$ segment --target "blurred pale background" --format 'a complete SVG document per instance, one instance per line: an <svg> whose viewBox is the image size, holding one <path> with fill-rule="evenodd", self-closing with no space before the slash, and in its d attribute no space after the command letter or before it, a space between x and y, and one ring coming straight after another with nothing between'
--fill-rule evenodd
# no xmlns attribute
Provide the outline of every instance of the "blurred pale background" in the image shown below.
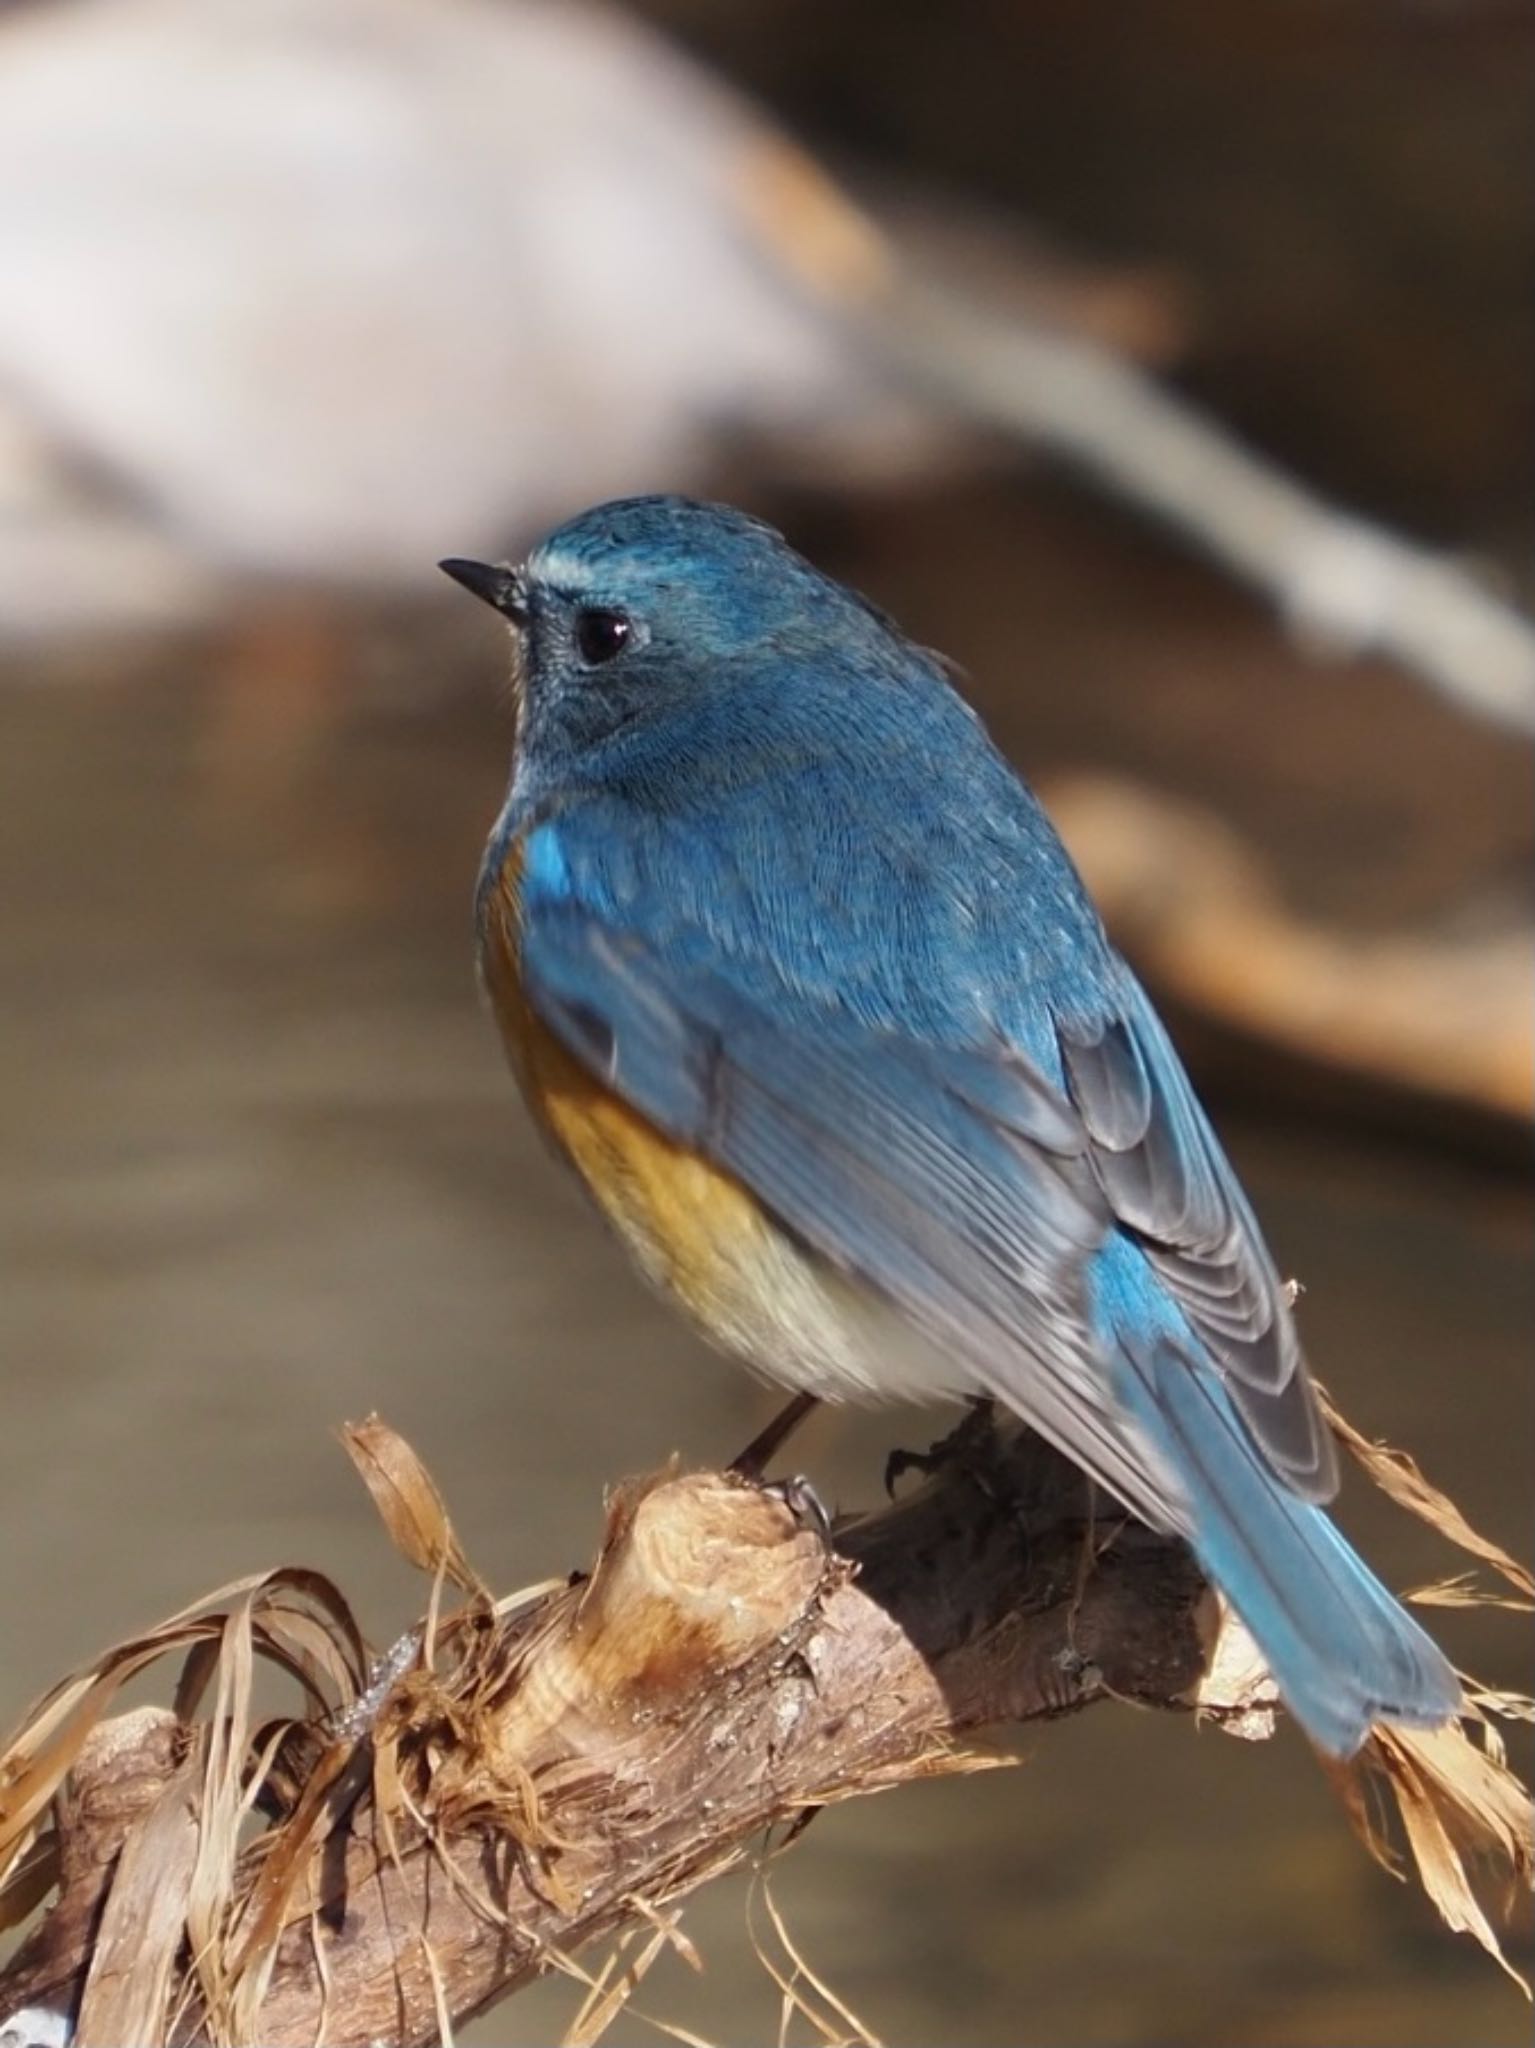
<svg viewBox="0 0 1535 2048"><path fill-rule="evenodd" d="M764 1419L768 1397L703 1352L640 1288L526 1128L474 991L467 899L511 739L495 626L430 576L436 554L520 548L537 524L611 488L711 487L747 500L962 664L1004 743L1079 821L1087 772L1241 850L1303 960L1360 964L1340 1017L1380 1015L1378 1041L1262 1029L1241 1002L1269 969L1240 896L1224 906L1230 984L1213 991L1131 889L1116 892L1289 1272L1300 1275L1312 1357L1359 1426L1407 1444L1493 1536L1528 1537L1531 1217L1507 1072L1528 1030L1518 978L1531 819L1528 749L1382 665L1319 663L1258 606L1119 509L939 417L740 241L720 168L759 117L627 18L487 1L281 4L35 1L0 11L0 950L3 976L3 1716L76 1661L227 1576L284 1561L326 1568L385 1641L419 1604L332 1440L336 1421L379 1408L431 1461L480 1570L508 1588L587 1559L606 1483L664 1458L723 1459ZM785 3L645 9L826 153L927 261L999 304L1051 305L1180 384L1344 502L1529 585L1528 34L1500 4L1078 8ZM1251 1749L1171 1722L1105 1709L1029 1738L1016 1773L928 1786L823 1817L775 1876L775 1895L810 1959L887 2040L1108 2048L1423 2048L1526 2040L1518 1994L1360 1852L1299 1741ZM704 1977L663 1965L640 2003L726 2042L775 2038L776 2002L743 1932L744 1888L723 1884L688 1909ZM922 1416L820 1420L798 1454L829 1497L871 1499L885 1448L935 1433ZM1454 1562L1352 1487L1346 1512L1390 1581L1411 1585ZM1463 991L1461 1064L1398 1058L1415 975ZM1443 1621L1458 1661L1508 1683L1528 1676L1517 1624L1477 1612ZM557 1984L503 2006L480 2039L547 2041L575 2001Z"/></svg>

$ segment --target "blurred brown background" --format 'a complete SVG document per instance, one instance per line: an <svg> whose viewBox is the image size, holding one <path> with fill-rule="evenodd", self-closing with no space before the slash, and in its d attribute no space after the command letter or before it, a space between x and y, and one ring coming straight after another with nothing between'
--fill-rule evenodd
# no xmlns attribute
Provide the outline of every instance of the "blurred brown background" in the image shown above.
<svg viewBox="0 0 1535 2048"><path fill-rule="evenodd" d="M48 145L62 162L143 144L83 95L97 35L108 80L164 81L163 145L136 216L127 174L17 194L0 141L0 962L4 976L4 1715L104 1642L226 1578L286 1560L334 1574L381 1641L413 1615L420 1592L390 1553L330 1434L374 1407L422 1449L446 1490L470 1555L506 1588L585 1560L604 1486L679 1451L717 1461L752 1433L768 1398L699 1348L629 1276L513 1100L471 975L468 897L511 739L494 627L430 579L428 555L514 548L595 488L717 488L764 509L794 540L958 659L1013 755L1079 820L1304 1303L1311 1354L1365 1430L1409 1444L1475 1520L1516 1548L1528 1546L1528 1337L1535 1303L1520 1070L1531 811L1529 747L1379 663L1332 664L1128 511L1016 451L921 415L898 393L828 456L875 382L793 292L758 302L687 211L696 192L718 211L705 146L611 229L625 263L662 274L653 321L642 281L604 270L602 190L570 169L601 142L621 168L653 60L680 110L693 72L600 26L560 60L559 175L520 96L531 55L512 51L487 113L444 129L487 152L439 190L369 169L356 221L388 216L358 268L381 292L461 236L467 263L507 240L505 310L422 274L413 317L442 313L449 339L398 338L370 313L341 362L302 336L303 285L263 287L252 369L225 395L188 368L150 401L130 351L172 359L135 279L160 260L146 220L189 221L192 188L233 261L265 276L300 236L275 190L273 219L233 209L194 122L185 164L170 160L187 109L228 59L178 64L173 0L129 0L115 10L44 0L0 13L0 110L64 37ZM1077 318L1098 325L1342 503L1531 586L1531 321L1527 176L1532 40L1522 7L1444 0L1131 8L656 0L640 10L836 164L897 238L988 295L1036 289L1047 251ZM1030 1738L1020 1770L940 1783L824 1817L774 1876L775 1895L809 1958L891 2042L1435 2048L1528 2038L1527 2009L1471 1945L1368 1862L1302 1744L1250 1747L1128 1712L1101 1711ZM307 80L306 178L364 169L384 88L452 105L447 51L461 38L468 71L523 17L549 42L559 10L274 8L246 70L257 146ZM218 478L258 467L272 429L254 423L314 408L300 452L352 479L346 448L327 449L350 383L377 385L379 421L418 407L423 438L461 432L501 459L509 492L456 495L451 465L429 540L390 552L417 458L356 470L357 563L345 559L351 498L291 562ZM639 2002L726 2042L774 2038L777 2005L725 1883L688 1909L707 1968L659 1967ZM936 1434L937 1417L823 1419L798 1454L829 1498L869 1499L892 1444ZM1265 1028L1261 987L1277 946L1344 983L1332 1013L1375 1032ZM1352 1485L1344 1513L1390 1582L1412 1584L1455 1562ZM1441 1632L1459 1661L1489 1679L1528 1678L1527 1632L1506 1614L1450 1614ZM476 416L451 419L454 333L522 319ZM57 286L58 331L79 334L94 233L115 249L119 319L72 355L34 315ZM1187 973L1166 906L1207 885L1226 979ZM558 1983L502 2008L478 2039L546 2040L573 2008ZM1082 804L1098 776L1196 835L1130 835ZM1467 1065L1396 1058L1426 999L1447 1007ZM713 393L676 338L691 322L741 340ZM537 292L591 291L581 362ZM390 84L372 38L443 50L441 78L412 59ZM220 321L253 316L211 258L172 271L220 291ZM1272 929L1215 872L1234 845ZM468 231L501 149L505 208ZM331 230L355 252L362 229L339 206Z"/></svg>

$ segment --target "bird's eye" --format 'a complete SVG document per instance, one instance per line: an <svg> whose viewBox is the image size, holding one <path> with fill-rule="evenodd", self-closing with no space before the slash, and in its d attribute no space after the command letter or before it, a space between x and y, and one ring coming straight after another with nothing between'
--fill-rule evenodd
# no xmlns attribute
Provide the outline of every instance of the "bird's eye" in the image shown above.
<svg viewBox="0 0 1535 2048"><path fill-rule="evenodd" d="M589 665L598 665L608 662L618 655L630 639L631 627L629 619L622 612L599 608L584 608L577 613L574 629L575 645L582 660Z"/></svg>

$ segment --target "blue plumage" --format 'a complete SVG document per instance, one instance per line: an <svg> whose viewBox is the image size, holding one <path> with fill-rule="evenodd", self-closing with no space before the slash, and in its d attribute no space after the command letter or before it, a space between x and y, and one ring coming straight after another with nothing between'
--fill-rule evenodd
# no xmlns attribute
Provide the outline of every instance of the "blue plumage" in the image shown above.
<svg viewBox="0 0 1535 2048"><path fill-rule="evenodd" d="M1460 1699L1450 1667L1325 1519L1337 1477L1284 1294L1250 1209L1150 1003L1110 944L1047 818L929 655L753 520L682 500L640 499L595 509L547 540L504 588L524 639L519 743L511 793L485 858L481 926L513 849L520 864L520 987L545 1029L658 1132L732 1176L814 1261L901 1311L930 1347L932 1391L982 1390L1005 1402L1150 1521L1184 1531L1259 1641L1292 1708L1318 1744L1349 1754L1376 1718L1437 1723Z"/></svg>

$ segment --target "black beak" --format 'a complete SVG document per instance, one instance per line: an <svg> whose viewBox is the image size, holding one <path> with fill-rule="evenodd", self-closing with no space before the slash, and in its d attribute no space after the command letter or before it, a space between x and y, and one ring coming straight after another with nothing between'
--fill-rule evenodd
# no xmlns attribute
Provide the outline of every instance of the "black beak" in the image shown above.
<svg viewBox="0 0 1535 2048"><path fill-rule="evenodd" d="M519 571L507 564L492 565L459 558L449 558L437 564L443 572L516 625L526 625L528 615L525 588Z"/></svg>

